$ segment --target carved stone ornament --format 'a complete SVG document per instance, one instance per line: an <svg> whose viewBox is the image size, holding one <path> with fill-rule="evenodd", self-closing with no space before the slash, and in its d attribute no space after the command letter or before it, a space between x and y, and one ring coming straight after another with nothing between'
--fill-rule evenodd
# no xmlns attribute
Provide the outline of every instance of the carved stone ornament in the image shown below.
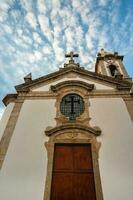
<svg viewBox="0 0 133 200"><path fill-rule="evenodd" d="M74 133L75 133L79 132L80 129L80 132L85 131L88 132L93 135L97 136L101 135L101 131L99 127L93 127L93 128L89 126L81 125L83 124L73 123L75 124L71 123L66 123L66 124L54 127L55 128L50 128L49 126L49 128L45 130L45 134L48 136L51 136L57 133L58 131L58 134L63 131L63 133L70 131L68 132L73 134Z"/></svg>
<svg viewBox="0 0 133 200"><path fill-rule="evenodd" d="M55 94L56 92L56 105L55 103L56 111L56 118L55 118L57 126L67 123L71 122L70 121L69 117L66 116L61 113L61 109L60 108L62 100L64 96L73 94L81 96L82 100L83 98L84 106L84 112L73 121L75 123L81 123L85 125L89 125L90 118L89 115L89 102L88 95L89 91L93 89L94 85L83 83L85 82L79 81L65 81L65 82L57 84L51 87L51 89Z"/></svg>
<svg viewBox="0 0 133 200"><path fill-rule="evenodd" d="M68 80L70 81L66 81L56 84L57 85L52 85L51 88L52 91L55 92L59 91L61 89L68 87L75 87L76 86L87 90L88 91L92 91L94 88L94 84L84 83L86 82L74 80Z"/></svg>

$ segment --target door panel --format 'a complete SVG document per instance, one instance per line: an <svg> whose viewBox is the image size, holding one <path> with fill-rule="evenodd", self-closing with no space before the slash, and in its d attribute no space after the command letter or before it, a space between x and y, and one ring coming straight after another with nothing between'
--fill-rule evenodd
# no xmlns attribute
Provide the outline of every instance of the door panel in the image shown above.
<svg viewBox="0 0 133 200"><path fill-rule="evenodd" d="M88 145L80 145L76 146L76 145L71 148L73 148L74 164L74 169L81 170L90 170L88 169L92 170L93 169L92 164L92 160L90 146Z"/></svg>
<svg viewBox="0 0 133 200"><path fill-rule="evenodd" d="M55 147L54 156L53 171L51 189L51 200L96 200L95 188L94 179L93 168L91 150L91 145L89 144L56 144Z"/></svg>
<svg viewBox="0 0 133 200"><path fill-rule="evenodd" d="M54 173L53 175L52 190L51 199L54 200L74 200L73 197L73 190L72 192L73 187L72 183L73 179L73 174L71 173Z"/></svg>
<svg viewBox="0 0 133 200"><path fill-rule="evenodd" d="M74 200L96 200L95 193L95 191L94 178L92 173L79 173L78 175L77 173L75 177L74 175L74 179L73 182L74 180L73 188Z"/></svg>
<svg viewBox="0 0 133 200"><path fill-rule="evenodd" d="M72 148L70 146L64 145L63 146L61 145L56 146L58 145L55 146L54 159L54 170L72 170L73 168L73 159Z"/></svg>

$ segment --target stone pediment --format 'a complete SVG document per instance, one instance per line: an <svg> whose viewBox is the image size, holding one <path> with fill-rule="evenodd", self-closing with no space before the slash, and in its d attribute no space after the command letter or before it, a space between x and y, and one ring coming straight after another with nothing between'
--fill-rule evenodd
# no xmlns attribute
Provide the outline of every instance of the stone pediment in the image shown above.
<svg viewBox="0 0 133 200"><path fill-rule="evenodd" d="M101 135L101 131L99 127L93 127L87 126L77 123L69 123L62 125L54 127L54 128L49 127L45 130L45 134L48 136L51 136L57 133L59 134L61 131L61 134L63 130L63 133L68 132L70 133L71 131L71 133L76 132L74 133L79 132L85 132L89 133L88 132L96 136L97 136Z"/></svg>
<svg viewBox="0 0 133 200"><path fill-rule="evenodd" d="M64 87L69 86L73 87L75 85L79 87L83 88L89 91L91 91L94 89L112 90L117 90L118 92L122 90L130 92L132 85L132 83L123 79L119 79L110 77L93 72L86 70L83 68L76 65L69 65L71 66L62 68L55 72L39 78L32 80L31 75L27 77L26 75L25 79L26 79L25 83L15 86L17 93L18 94L7 94L3 100L3 103L6 105L10 102L15 100L20 92L24 94L31 92L35 92L44 91L48 92L51 89L52 92L59 89ZM44 89L43 87L45 87L45 91Z"/></svg>
<svg viewBox="0 0 133 200"><path fill-rule="evenodd" d="M86 80L86 79L90 79L90 80L98 82L101 84L107 84L114 87L115 88L119 90L119 89L130 90L132 85L133 84L129 82L124 80L125 79L118 79L110 77L93 72L86 70L83 68L75 66L71 66L71 67L62 68L58 71L47 75L30 81L31 82L26 82L22 84L15 86L17 92L22 91L27 92L42 85L43 84L47 84L51 82L51 83L56 81L57 80L62 79L66 76L67 76L72 73L78 75Z"/></svg>
<svg viewBox="0 0 133 200"><path fill-rule="evenodd" d="M67 87L75 87L75 86L88 90L86 91L90 91L94 89L94 84L90 84L82 81L75 80L71 80L69 81L65 81L55 84L57 85L52 85L51 88L52 91L55 92L59 90L63 89Z"/></svg>

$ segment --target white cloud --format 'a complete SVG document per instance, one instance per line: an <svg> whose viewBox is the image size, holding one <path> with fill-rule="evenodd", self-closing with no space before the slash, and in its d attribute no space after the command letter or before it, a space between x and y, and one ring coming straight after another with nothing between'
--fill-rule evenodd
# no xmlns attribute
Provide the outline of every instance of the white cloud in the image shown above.
<svg viewBox="0 0 133 200"><path fill-rule="evenodd" d="M35 33L34 31L33 36L34 41L41 44L42 40L40 36L36 31Z"/></svg>
<svg viewBox="0 0 133 200"><path fill-rule="evenodd" d="M83 0L76 1L78 0L73 0L72 3L72 4L74 11L80 13L78 14L83 14L83 13L87 14L92 8L94 6L93 1L94 0L87 0L81 1Z"/></svg>
<svg viewBox="0 0 133 200"><path fill-rule="evenodd" d="M94 44L93 40L88 33L87 35L86 33L85 39L86 37L86 42L88 49L92 50L90 49L94 48Z"/></svg>
<svg viewBox="0 0 133 200"><path fill-rule="evenodd" d="M7 0L1 0L0 5L0 11L7 11L7 10L9 7L9 1ZM11 1L10 0L10 2L11 2Z"/></svg>
<svg viewBox="0 0 133 200"><path fill-rule="evenodd" d="M52 54L52 50L51 46L47 45L45 45L42 49L43 54Z"/></svg>
<svg viewBox="0 0 133 200"><path fill-rule="evenodd" d="M60 47L60 44L58 40L54 39L53 44L54 53L55 53L56 62L62 62L64 58L64 49Z"/></svg>
<svg viewBox="0 0 133 200"><path fill-rule="evenodd" d="M0 0L0 22L2 22L6 19L7 15L7 11L9 8L12 1L13 0Z"/></svg>
<svg viewBox="0 0 133 200"><path fill-rule="evenodd" d="M43 58L43 54L39 51L35 50L37 51L27 52L16 51L14 58L15 60L15 65L14 67L14 62L11 62L10 65L11 68L14 69L14 76L19 78L16 79L20 79L21 76L21 78L25 75L23 74L28 74L30 72L34 72L35 70L37 71L34 67L34 66L38 66L38 70L39 70L40 66L38 65L39 63Z"/></svg>
<svg viewBox="0 0 133 200"><path fill-rule="evenodd" d="M31 39L24 36L19 37L18 37L15 35L14 34L13 40L17 46L19 49L19 47L27 49L26 48L28 47L27 44L30 44L31 40ZM24 37L24 40L23 38Z"/></svg>
<svg viewBox="0 0 133 200"><path fill-rule="evenodd" d="M38 16L39 23L42 31L45 36L46 36L49 41L52 41L52 32L50 28L48 16L47 18L46 16L41 14L41 15Z"/></svg>
<svg viewBox="0 0 133 200"><path fill-rule="evenodd" d="M47 10L45 5L44 0L37 0L37 4L38 8L40 14L45 14Z"/></svg>
<svg viewBox="0 0 133 200"><path fill-rule="evenodd" d="M53 33L54 37L59 37L61 33L62 29L62 27L58 24L59 25L55 25L53 29Z"/></svg>
<svg viewBox="0 0 133 200"><path fill-rule="evenodd" d="M27 11L28 12L32 12L33 8L32 10L32 5L33 1L31 0L20 0L21 4Z"/></svg>
<svg viewBox="0 0 133 200"><path fill-rule="evenodd" d="M42 56L41 52L37 51L36 50L34 54L35 58L35 61L37 61L41 60Z"/></svg>
<svg viewBox="0 0 133 200"><path fill-rule="evenodd" d="M106 6L109 1L110 0L99 0L99 4L102 6Z"/></svg>
<svg viewBox="0 0 133 200"><path fill-rule="evenodd" d="M63 9L59 11L61 12L58 12L59 15L62 21L62 25L63 25L62 29L66 29L65 28L70 26L70 22L72 14L72 11L66 7ZM52 14L51 12L51 17L52 23L54 19L55 19L57 18L53 15Z"/></svg>
<svg viewBox="0 0 133 200"><path fill-rule="evenodd" d="M26 19L31 26L32 27L35 29L37 25L37 22L35 16L32 12L28 12L26 16Z"/></svg>
<svg viewBox="0 0 133 200"><path fill-rule="evenodd" d="M77 10L81 8L83 4L79 1L75 0L73 0L72 3L73 8L75 8Z"/></svg>
<svg viewBox="0 0 133 200"><path fill-rule="evenodd" d="M74 28L68 28L68 30L67 28L65 32L66 42L66 46L68 44L72 44L72 47L74 45L75 41L75 33L73 29Z"/></svg>
<svg viewBox="0 0 133 200"><path fill-rule="evenodd" d="M23 35L22 38L24 42L28 44L32 44L32 39L30 37Z"/></svg>
<svg viewBox="0 0 133 200"><path fill-rule="evenodd" d="M10 26L6 25L4 25L4 28L5 32L11 34L12 32L12 30Z"/></svg>
<svg viewBox="0 0 133 200"><path fill-rule="evenodd" d="M16 57L18 64L20 61L21 65L25 60L26 63L25 64L29 62L30 63L32 63L40 61L42 59L42 55L41 52L37 51L33 51L35 52L22 52L24 53L18 52L17 57L17 59Z"/></svg>
<svg viewBox="0 0 133 200"><path fill-rule="evenodd" d="M59 0L52 0L52 8L56 10L60 10L61 6L61 5Z"/></svg>
<svg viewBox="0 0 133 200"><path fill-rule="evenodd" d="M76 35L76 39L79 45L81 45L84 41L84 32L82 26L80 26L80 25L76 27L75 30Z"/></svg>
<svg viewBox="0 0 133 200"><path fill-rule="evenodd" d="M19 37L22 36L23 30L19 28L19 29L16 30L16 34L17 33Z"/></svg>

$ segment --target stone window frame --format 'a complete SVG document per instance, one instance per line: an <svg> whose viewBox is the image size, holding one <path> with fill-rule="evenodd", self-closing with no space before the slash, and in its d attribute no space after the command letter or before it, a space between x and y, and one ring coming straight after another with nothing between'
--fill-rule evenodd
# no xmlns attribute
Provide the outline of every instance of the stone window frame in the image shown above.
<svg viewBox="0 0 133 200"><path fill-rule="evenodd" d="M96 199L99 200L103 200L103 194L102 189L100 176L99 165L98 159L99 151L101 144L102 143L98 142L96 138L97 134L95 129L91 128L89 132L89 130L84 130L79 128L76 128L76 124L72 129L58 129L57 131L53 132L52 133L52 129L46 132L47 137L49 135L49 141L44 143L47 150L48 163L47 164L47 173L46 177L45 186L44 196L43 200L50 200L51 194L52 173L53 169L54 152L55 144L63 143L66 144L70 143L73 144L77 143L80 144L91 144L92 156L93 165L94 177L95 186L96 194ZM47 132L51 131L51 134L47 134L49 133Z"/></svg>
<svg viewBox="0 0 133 200"><path fill-rule="evenodd" d="M88 91L85 89L80 87L74 86L72 87L67 87L58 91L57 93L55 106L56 108L56 116L55 118L57 126L65 123L69 123L69 119L61 113L60 109L60 105L63 97L69 94L75 93L76 94L82 97L84 102L85 109L83 113L78 117L76 119L74 123L77 122L81 123L85 125L89 125L89 122L91 118L89 116L89 108L90 104L88 96Z"/></svg>

